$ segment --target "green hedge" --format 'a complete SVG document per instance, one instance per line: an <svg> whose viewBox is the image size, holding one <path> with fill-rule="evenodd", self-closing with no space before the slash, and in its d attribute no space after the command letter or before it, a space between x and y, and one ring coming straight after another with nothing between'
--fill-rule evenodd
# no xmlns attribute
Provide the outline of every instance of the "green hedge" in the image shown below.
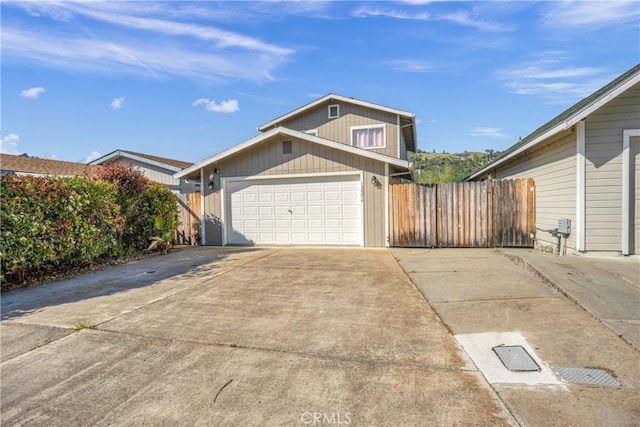
<svg viewBox="0 0 640 427"><path fill-rule="evenodd" d="M129 167L116 167L120 172L124 172L128 178L133 178L134 185L128 187L116 179L91 179L83 177L69 178L49 178L9 175L0 175L0 270L3 287L6 283L19 284L27 277L53 270L61 270L90 265L96 261L138 254L149 245L149 237L175 234L178 213L174 195L164 186L147 181L140 173Z"/></svg>

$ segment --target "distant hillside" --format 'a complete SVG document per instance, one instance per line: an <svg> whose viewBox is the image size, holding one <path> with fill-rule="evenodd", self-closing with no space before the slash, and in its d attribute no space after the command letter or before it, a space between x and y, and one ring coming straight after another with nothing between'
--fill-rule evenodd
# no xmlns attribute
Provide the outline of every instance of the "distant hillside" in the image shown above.
<svg viewBox="0 0 640 427"><path fill-rule="evenodd" d="M424 184L434 184L448 182L458 182L475 170L487 164L491 159L495 159L500 153L494 150L487 150L487 152L439 153L418 152L411 156L409 160L413 163L415 181Z"/></svg>

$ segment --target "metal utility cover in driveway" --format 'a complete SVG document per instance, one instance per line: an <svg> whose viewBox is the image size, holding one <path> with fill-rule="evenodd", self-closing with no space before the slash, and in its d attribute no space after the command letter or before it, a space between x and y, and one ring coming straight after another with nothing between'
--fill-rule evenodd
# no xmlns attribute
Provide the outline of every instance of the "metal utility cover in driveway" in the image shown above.
<svg viewBox="0 0 640 427"><path fill-rule="evenodd" d="M558 367L556 370L564 379L570 382L585 384L605 386L616 387L622 386L619 382L604 370L587 368Z"/></svg>
<svg viewBox="0 0 640 427"><path fill-rule="evenodd" d="M541 371L540 367L536 362L522 346L518 345L502 345L493 347L492 349L508 370L522 372Z"/></svg>

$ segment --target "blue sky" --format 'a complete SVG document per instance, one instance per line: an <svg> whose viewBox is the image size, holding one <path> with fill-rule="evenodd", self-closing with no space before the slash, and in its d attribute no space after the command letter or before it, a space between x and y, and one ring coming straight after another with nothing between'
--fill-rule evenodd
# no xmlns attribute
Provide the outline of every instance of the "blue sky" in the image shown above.
<svg viewBox="0 0 640 427"><path fill-rule="evenodd" d="M317 1L210 2L206 1L122 2L1 2L2 19L2 152L82 162L118 149L127 149L176 159L196 162L257 135L257 126L331 92L416 113L419 149L451 152L502 150L639 62L640 2L634 1L449 2L416 0L395 2Z"/></svg>

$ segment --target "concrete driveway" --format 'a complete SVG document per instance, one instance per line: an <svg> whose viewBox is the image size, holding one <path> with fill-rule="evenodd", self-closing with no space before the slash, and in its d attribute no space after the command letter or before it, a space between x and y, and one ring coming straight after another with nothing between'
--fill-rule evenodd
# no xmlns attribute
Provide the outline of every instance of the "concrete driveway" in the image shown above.
<svg viewBox="0 0 640 427"><path fill-rule="evenodd" d="M388 250L362 249L232 249L192 248L162 257L151 258L42 287L13 291L2 295L1 425L12 425L348 425L507 425L515 421ZM93 324L93 328L73 331L81 322Z"/></svg>

